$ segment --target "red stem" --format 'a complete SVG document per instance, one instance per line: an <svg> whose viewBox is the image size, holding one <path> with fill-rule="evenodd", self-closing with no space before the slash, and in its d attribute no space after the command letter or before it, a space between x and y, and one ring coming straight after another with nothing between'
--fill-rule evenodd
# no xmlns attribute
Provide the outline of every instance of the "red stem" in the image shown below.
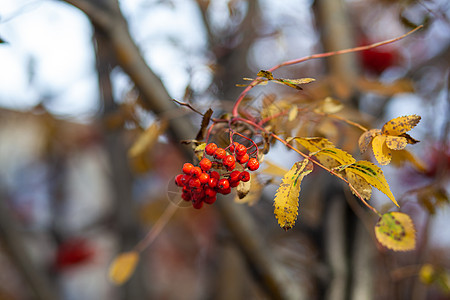
<svg viewBox="0 0 450 300"><path fill-rule="evenodd" d="M304 62L311 59L324 58L336 55L351 53L361 51L367 50L384 45L386 45L400 40L415 32L423 27L423 25L419 25L419 26L399 37L380 42L374 43L369 45L335 51L317 54L312 55L297 59L286 61L267 70L272 72L282 67L296 64ZM232 112L233 117L238 117L238 107L246 95L253 87L257 85L261 78L262 77L258 77L250 83L241 93L235 103Z"/></svg>

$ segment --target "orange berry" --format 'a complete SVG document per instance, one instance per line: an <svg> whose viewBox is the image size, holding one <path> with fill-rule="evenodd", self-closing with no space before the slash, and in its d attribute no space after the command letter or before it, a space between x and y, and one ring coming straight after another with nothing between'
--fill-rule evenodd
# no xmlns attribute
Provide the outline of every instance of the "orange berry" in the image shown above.
<svg viewBox="0 0 450 300"><path fill-rule="evenodd" d="M252 171L254 171L258 169L259 167L259 161L255 158L250 158L248 162L247 163L247 168Z"/></svg>
<svg viewBox="0 0 450 300"><path fill-rule="evenodd" d="M201 169L206 172L207 171L212 168L212 163L209 159L205 157L205 158L202 159L199 164Z"/></svg>
<svg viewBox="0 0 450 300"><path fill-rule="evenodd" d="M207 144L205 148L205 152L209 155L213 155L217 148L218 148L216 144L214 143L211 143Z"/></svg>
<svg viewBox="0 0 450 300"><path fill-rule="evenodd" d="M183 172L184 173L189 175L191 171L194 167L193 164L189 163L185 163L183 166L182 170Z"/></svg>
<svg viewBox="0 0 450 300"><path fill-rule="evenodd" d="M214 153L214 157L219 160L223 159L226 155L226 151L222 148L217 148Z"/></svg>

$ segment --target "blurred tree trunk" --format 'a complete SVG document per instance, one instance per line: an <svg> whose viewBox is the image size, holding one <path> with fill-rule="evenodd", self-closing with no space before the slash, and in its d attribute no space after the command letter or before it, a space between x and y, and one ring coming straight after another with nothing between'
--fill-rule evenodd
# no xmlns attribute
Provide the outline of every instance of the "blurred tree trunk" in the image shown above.
<svg viewBox="0 0 450 300"><path fill-rule="evenodd" d="M353 299L373 299L373 269L370 268L375 249L370 241L370 236L361 220L355 215L354 208L349 206L342 185L336 185L335 178L322 178L323 184L329 188L322 196L322 201L326 207L324 216L325 224L323 228L324 258L330 269L331 277L324 299L334 300ZM355 46L354 35L352 31L353 26L344 0L323 0L315 2L315 9L322 42L325 52L351 48ZM359 100L355 85L359 70L355 54L345 54L327 58L328 73L331 79L331 89L334 93L334 97L347 102L347 106L352 106L357 109Z"/></svg>
<svg viewBox="0 0 450 300"><path fill-rule="evenodd" d="M94 26L94 35L93 40L96 52L96 62L99 85L100 99L102 110L99 121L103 128L104 144L105 150L109 157L110 178L114 205L115 209L113 217L116 233L118 237L120 251L130 251L138 241L140 229L138 221L136 202L133 198L132 191L132 186L133 180L131 171L129 166L126 145L124 139L124 130L122 124L113 124L106 120L112 115L119 113L119 107L114 99L110 74L115 65L115 60L110 43L104 32L96 26ZM122 299L142 299L146 298L145 294L144 283L140 266L130 281L124 286Z"/></svg>
<svg viewBox="0 0 450 300"><path fill-rule="evenodd" d="M208 5L202 5L203 1L199 1L199 8L202 14L203 23L208 34L208 39L209 47L213 53L216 59L213 85L218 89L213 91L218 100L234 101L242 90L235 85L244 77L251 75L247 62L250 48L258 36L256 26L260 23L261 15L259 5L259 1L255 0L252 1L247 1L247 8L243 19L238 25L233 23L233 28L225 29L224 32L214 32L207 16Z"/></svg>
<svg viewBox="0 0 450 300"><path fill-rule="evenodd" d="M117 0L90 1L84 0L66 0L64 1L75 6L84 12L107 40L117 63L135 84L141 95L145 107L158 115L163 115L177 109L160 80L150 69L141 55L128 30L127 23L120 11ZM231 233L235 236L241 250L253 270L256 277L273 299L305 299L303 289L293 284L283 269L265 249L264 240L257 230L253 220L244 207L235 204L231 201L222 201L220 207L220 211L226 222ZM180 140L194 138L197 132L187 117L170 118L169 133L173 140L178 144ZM123 146L115 143L117 137L113 137L109 146L118 149L111 149L112 164L120 164L114 172L123 171L125 167L121 166L125 156ZM103 97L110 95L110 83L106 82L105 89L102 93ZM129 195L129 188L125 185L123 190L118 191L123 198ZM192 153L186 146L183 150L188 160L192 159ZM103 80L109 80L99 74L101 86ZM106 100L104 105L113 105L111 100ZM116 158L122 161L116 162Z"/></svg>

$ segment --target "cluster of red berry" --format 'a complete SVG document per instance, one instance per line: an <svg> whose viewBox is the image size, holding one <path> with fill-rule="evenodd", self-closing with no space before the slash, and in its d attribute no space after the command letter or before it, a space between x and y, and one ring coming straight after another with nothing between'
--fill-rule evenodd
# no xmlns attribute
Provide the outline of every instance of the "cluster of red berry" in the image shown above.
<svg viewBox="0 0 450 300"><path fill-rule="evenodd" d="M176 176L175 181L176 185L182 188L182 198L186 201L191 201L194 208L200 209L204 203L211 204L215 202L217 193L224 194L229 194L232 188L238 186L240 181L247 182L250 180L250 174L245 169L246 168L251 171L256 171L259 167L259 161L247 153L247 147L239 143L235 142L228 147L230 154L224 149L219 147L214 143L207 144L205 148L205 153L213 158L213 161L204 156L199 163L199 167L189 163L184 163L182 170L183 173ZM244 171L234 170L236 167L236 162L244 166ZM221 171L222 175L218 172L215 170Z"/></svg>

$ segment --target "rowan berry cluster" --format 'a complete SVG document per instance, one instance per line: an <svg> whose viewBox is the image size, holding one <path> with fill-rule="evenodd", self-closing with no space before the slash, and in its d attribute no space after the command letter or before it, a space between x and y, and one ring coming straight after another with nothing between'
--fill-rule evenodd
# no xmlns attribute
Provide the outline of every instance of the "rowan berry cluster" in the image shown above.
<svg viewBox="0 0 450 300"><path fill-rule="evenodd" d="M247 183L250 179L250 173L245 170L256 171L259 167L259 161L254 157L250 157L246 146L235 142L225 149L219 147L214 143L207 144L205 148L205 155L200 161L198 167L190 163L184 163L182 170L182 174L175 176L175 182L177 186L182 187L182 198L186 201L191 201L194 208L200 209L203 205L203 203L212 204L216 201L216 194L229 194L232 188L237 187L241 181ZM237 162L242 166L244 171L235 170Z"/></svg>

